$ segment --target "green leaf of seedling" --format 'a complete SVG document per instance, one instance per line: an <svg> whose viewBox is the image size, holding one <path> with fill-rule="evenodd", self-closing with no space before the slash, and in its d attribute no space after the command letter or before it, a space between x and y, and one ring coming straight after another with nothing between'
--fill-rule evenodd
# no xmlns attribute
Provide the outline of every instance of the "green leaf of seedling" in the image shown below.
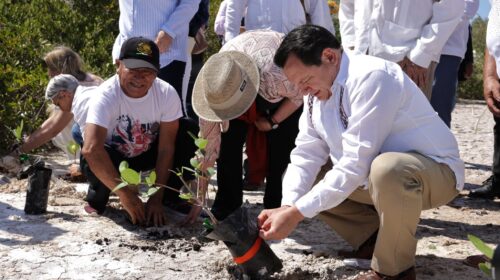
<svg viewBox="0 0 500 280"><path fill-rule="evenodd" d="M134 185L138 185L141 181L141 177L140 173L137 172L132 169L128 168L125 168L121 173L121 175L124 180L125 181L129 183L127 184Z"/></svg>
<svg viewBox="0 0 500 280"><path fill-rule="evenodd" d="M74 140L70 140L72 141L68 142L67 147L66 145L67 151L71 154L76 155L77 151L80 149L80 145L78 145Z"/></svg>
<svg viewBox="0 0 500 280"><path fill-rule="evenodd" d="M115 192L124 187L128 186L128 183L126 182L122 182L116 186L112 191L113 192Z"/></svg>
<svg viewBox="0 0 500 280"><path fill-rule="evenodd" d="M192 194L190 193L181 193L180 195L179 193L179 198L186 200L191 200L192 198Z"/></svg>
<svg viewBox="0 0 500 280"><path fill-rule="evenodd" d="M128 162L126 161L122 161L119 166L119 170L121 174L125 169L129 168L128 167Z"/></svg>
<svg viewBox="0 0 500 280"><path fill-rule="evenodd" d="M482 263L478 264L479 269L485 274L489 277L487 278L492 278L491 267L492 266L488 263Z"/></svg>
<svg viewBox="0 0 500 280"><path fill-rule="evenodd" d="M201 150L205 149L208 143L208 140L203 138L199 138L195 139L195 145Z"/></svg>
<svg viewBox="0 0 500 280"><path fill-rule="evenodd" d="M209 167L208 169L207 167L207 173L209 177L213 176L215 173L215 169L213 167Z"/></svg>
<svg viewBox="0 0 500 280"><path fill-rule="evenodd" d="M18 126L13 130L12 130L17 141L20 142L21 142L22 136L22 132L24 125L24 123L22 119L21 122L19 126Z"/></svg>
<svg viewBox="0 0 500 280"><path fill-rule="evenodd" d="M207 229L208 230L212 230L214 229L213 225L209 219L207 218L206 217L203 221L203 227Z"/></svg>
<svg viewBox="0 0 500 280"><path fill-rule="evenodd" d="M493 256L493 249L491 248L482 241L482 240L475 236L471 234L468 234L468 238L476 248L488 258L491 260Z"/></svg>
<svg viewBox="0 0 500 280"><path fill-rule="evenodd" d="M149 176L145 178L145 180L148 186L150 187L154 185L156 181L156 173L157 172L153 171L149 174Z"/></svg>
<svg viewBox="0 0 500 280"><path fill-rule="evenodd" d="M190 161L191 166L195 168L198 168L200 164L196 158L191 158Z"/></svg>
<svg viewBox="0 0 500 280"><path fill-rule="evenodd" d="M158 190L160 188L156 187L151 187L147 192L147 196L150 197L154 195Z"/></svg>

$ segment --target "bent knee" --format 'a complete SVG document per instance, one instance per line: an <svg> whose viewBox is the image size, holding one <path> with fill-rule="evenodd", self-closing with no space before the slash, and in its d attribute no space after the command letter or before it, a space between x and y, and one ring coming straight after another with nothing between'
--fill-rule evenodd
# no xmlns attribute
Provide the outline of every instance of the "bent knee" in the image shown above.
<svg viewBox="0 0 500 280"><path fill-rule="evenodd" d="M379 154L373 161L371 165L370 175L369 177L372 187L402 186L407 190L416 190L421 189L421 183L417 175L417 170L410 163L407 157L412 157L406 153L390 152Z"/></svg>

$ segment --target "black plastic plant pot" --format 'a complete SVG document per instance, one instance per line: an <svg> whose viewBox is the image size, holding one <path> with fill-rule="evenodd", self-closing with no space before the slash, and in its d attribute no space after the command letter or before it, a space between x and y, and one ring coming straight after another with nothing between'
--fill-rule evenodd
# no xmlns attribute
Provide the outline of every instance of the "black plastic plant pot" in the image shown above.
<svg viewBox="0 0 500 280"><path fill-rule="evenodd" d="M500 280L500 244L499 244L494 251L493 257L491 263L492 271L492 275L493 279L498 280Z"/></svg>
<svg viewBox="0 0 500 280"><path fill-rule="evenodd" d="M234 262L242 267L244 274L252 279L259 279L278 271L283 267L281 261L270 248L266 242L259 237L259 232L256 217L250 217L247 208L241 206L225 219L219 222L206 236L211 239L223 241L228 248L233 258Z"/></svg>
<svg viewBox="0 0 500 280"><path fill-rule="evenodd" d="M27 214L31 214L33 215L46 213L47 206L48 202L49 186L52 170L48 168L37 166L34 171L30 176L28 180L28 185L25 204L24 212Z"/></svg>

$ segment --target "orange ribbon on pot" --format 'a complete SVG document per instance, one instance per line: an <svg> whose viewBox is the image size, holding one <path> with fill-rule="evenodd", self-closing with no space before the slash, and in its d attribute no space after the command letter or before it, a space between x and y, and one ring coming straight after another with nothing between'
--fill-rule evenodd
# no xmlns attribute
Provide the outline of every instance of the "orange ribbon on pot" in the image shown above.
<svg viewBox="0 0 500 280"><path fill-rule="evenodd" d="M253 258L260 249L262 243L262 239L261 237L257 237L256 241L254 243L247 252L243 255L242 256L233 258L234 262L238 264L242 264L248 261Z"/></svg>

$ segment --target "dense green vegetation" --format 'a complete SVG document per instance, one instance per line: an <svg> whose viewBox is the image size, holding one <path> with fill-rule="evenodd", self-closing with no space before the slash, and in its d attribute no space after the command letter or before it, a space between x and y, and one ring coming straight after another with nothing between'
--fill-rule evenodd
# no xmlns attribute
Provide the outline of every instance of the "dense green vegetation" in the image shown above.
<svg viewBox="0 0 500 280"><path fill-rule="evenodd" d="M8 131L7 127L14 128L24 119L24 133L30 133L43 122L46 117L43 94L48 78L42 62L43 55L56 46L62 44L72 48L81 55L86 65L86 70L106 78L115 72L110 56L113 43L118 31L118 20L119 12L117 0L1 0L0 5L0 134L0 153L4 152L14 140L14 135ZM478 18L474 23L475 72L471 81L461 84L459 92L461 98L482 99L482 70L485 36L485 22ZM222 0L212 0L210 10L211 17L207 36L210 42L206 57L218 51L220 46L213 31L213 21Z"/></svg>

